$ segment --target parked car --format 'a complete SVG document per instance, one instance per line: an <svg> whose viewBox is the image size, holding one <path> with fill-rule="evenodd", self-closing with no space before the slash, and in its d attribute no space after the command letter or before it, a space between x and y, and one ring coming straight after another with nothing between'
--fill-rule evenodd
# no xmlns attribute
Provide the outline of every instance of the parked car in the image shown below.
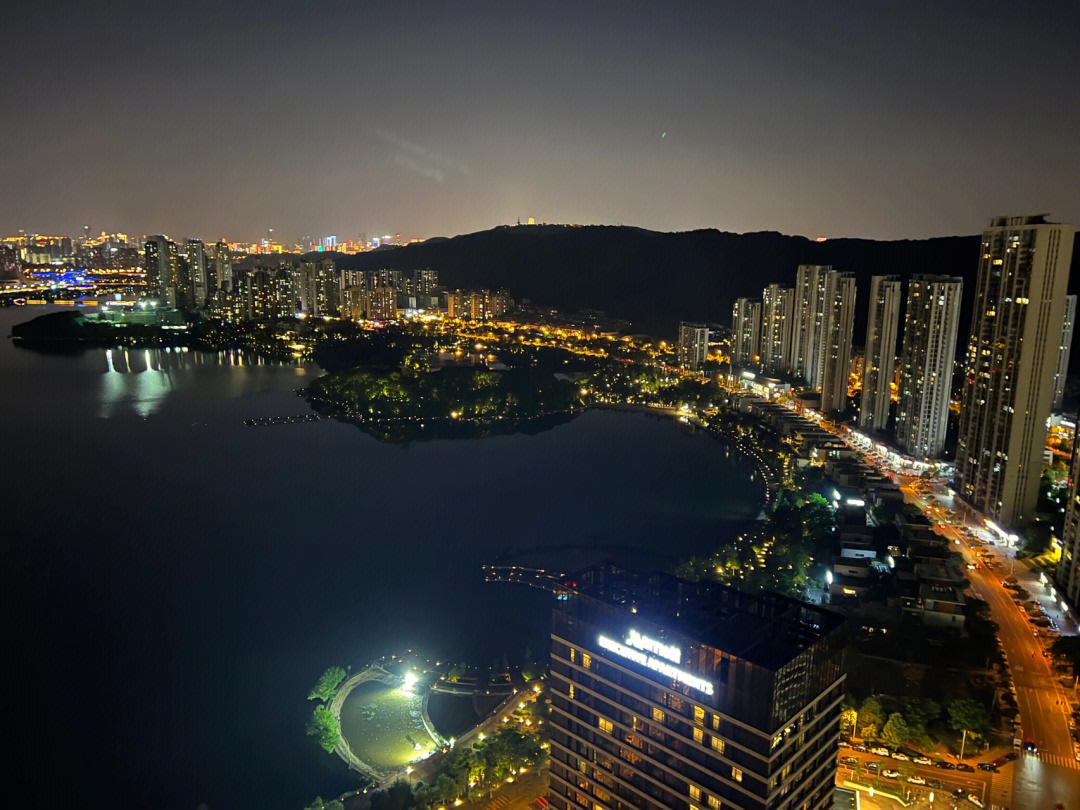
<svg viewBox="0 0 1080 810"><path fill-rule="evenodd" d="M910 761L910 757L906 754L902 752L892 752L892 758L899 761Z"/></svg>
<svg viewBox="0 0 1080 810"><path fill-rule="evenodd" d="M907 781L912 784L919 785L925 785L927 784L926 780L922 777L918 775L915 775L908 777Z"/></svg>
<svg viewBox="0 0 1080 810"><path fill-rule="evenodd" d="M939 760L935 763L935 767L942 769L953 770L957 767L954 764L943 760Z"/></svg>
<svg viewBox="0 0 1080 810"><path fill-rule="evenodd" d="M969 764L961 762L957 764L956 769L963 772L974 772L975 768Z"/></svg>
<svg viewBox="0 0 1080 810"><path fill-rule="evenodd" d="M927 779L927 786L933 789L939 790L945 788L945 784L939 780L935 779Z"/></svg>
<svg viewBox="0 0 1080 810"><path fill-rule="evenodd" d="M893 770L889 769L885 769L882 773L882 777L890 779L898 779L900 775L898 771Z"/></svg>
<svg viewBox="0 0 1080 810"><path fill-rule="evenodd" d="M847 741L842 739L838 743L840 748L850 748L851 744Z"/></svg>
<svg viewBox="0 0 1080 810"><path fill-rule="evenodd" d="M881 767L882 762L871 762L866 765L867 770L875 773L879 771Z"/></svg>
<svg viewBox="0 0 1080 810"><path fill-rule="evenodd" d="M985 762L979 763L977 767L981 770L991 772L997 772L998 768L992 763Z"/></svg>
<svg viewBox="0 0 1080 810"><path fill-rule="evenodd" d="M1002 759L1008 762L1014 761L1019 758L1019 754L1015 751L1009 751Z"/></svg>
<svg viewBox="0 0 1080 810"><path fill-rule="evenodd" d="M912 758L912 761L916 764L927 766L934 764L931 758L921 755L919 755Z"/></svg>
<svg viewBox="0 0 1080 810"><path fill-rule="evenodd" d="M851 756L847 756L840 759L841 764L848 765L846 766L854 767L859 764L859 760L856 758Z"/></svg>
<svg viewBox="0 0 1080 810"><path fill-rule="evenodd" d="M968 801L974 805L979 808L983 808L984 806L983 802L977 797L973 794L969 794L967 797Z"/></svg>
<svg viewBox="0 0 1080 810"><path fill-rule="evenodd" d="M890 751L886 748L880 746L871 748L871 753L872 753L878 756L882 756L886 757L890 756Z"/></svg>
<svg viewBox="0 0 1080 810"><path fill-rule="evenodd" d="M862 744L857 744L853 746L853 750L860 753L869 753L869 749L866 745Z"/></svg>

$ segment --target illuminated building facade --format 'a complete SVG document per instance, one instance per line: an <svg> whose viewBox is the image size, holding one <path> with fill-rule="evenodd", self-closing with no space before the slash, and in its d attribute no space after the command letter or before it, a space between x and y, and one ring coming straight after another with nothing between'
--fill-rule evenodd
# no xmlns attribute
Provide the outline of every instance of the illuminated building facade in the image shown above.
<svg viewBox="0 0 1080 810"><path fill-rule="evenodd" d="M1070 478L1072 486L1061 539L1062 551L1056 575L1058 585L1068 601L1075 607L1080 605L1080 452L1073 452ZM1074 434L1074 446L1076 441L1080 440L1080 434Z"/></svg>
<svg viewBox="0 0 1080 810"><path fill-rule="evenodd" d="M762 302L751 300L747 298L736 299L733 309L732 344L732 363L737 366L748 366L757 364L760 342Z"/></svg>
<svg viewBox="0 0 1080 810"><path fill-rule="evenodd" d="M188 239L185 244L185 259L189 281L193 296L194 307L201 309L205 308L208 298L212 293L212 279L208 274L208 262L204 243L197 239Z"/></svg>
<svg viewBox="0 0 1080 810"><path fill-rule="evenodd" d="M1058 360L1054 380L1054 389L1053 412L1060 412L1064 404L1064 393L1071 353L1071 346L1074 330L1077 300L1077 295L1068 295L1066 298L1065 313L1058 352Z"/></svg>
<svg viewBox="0 0 1080 810"><path fill-rule="evenodd" d="M767 810L772 807L822 810L832 806L844 678L841 667L842 644L836 632L843 618L826 610L772 593L747 594L709 581L693 583L664 574L645 574L606 564L582 572L555 594L550 666L551 728L550 804L559 810L607 810L676 808L680 810Z"/></svg>
<svg viewBox="0 0 1080 810"><path fill-rule="evenodd" d="M1043 216L994 217L982 236L979 267L961 398L960 425L955 472L956 491L964 500L1001 525L1012 526L1031 517L1037 504L1048 418L1051 411L1074 233L1071 226L1047 222Z"/></svg>
<svg viewBox="0 0 1080 810"><path fill-rule="evenodd" d="M891 384L894 377L902 284L899 276L872 276L864 359L861 378L862 384L858 424L861 429L878 432L886 429L891 401Z"/></svg>
<svg viewBox="0 0 1080 810"><path fill-rule="evenodd" d="M708 352L709 330L707 325L699 323L681 322L680 327L678 349L678 362L681 367L689 369L700 369L706 361Z"/></svg>
<svg viewBox="0 0 1080 810"><path fill-rule="evenodd" d="M851 359L851 351L856 295L856 281L853 274L830 271L826 275L823 319L824 329L821 336L820 357L820 374L821 412L842 412L847 409Z"/></svg>
<svg viewBox="0 0 1080 810"><path fill-rule="evenodd" d="M948 422L948 411L953 377L963 281L959 277L915 275L909 281L900 367L899 392L896 426L896 439L900 446L914 458L938 459L943 452Z"/></svg>
<svg viewBox="0 0 1080 810"><path fill-rule="evenodd" d="M147 285L159 295L163 306L174 308L182 303L182 292L184 286L181 282L180 259L176 244L163 235L156 235L147 238L144 248L144 263Z"/></svg>
<svg viewBox="0 0 1080 810"><path fill-rule="evenodd" d="M791 374L805 380L815 389L821 388L821 351L825 326L827 283L829 273L834 272L830 266L800 265L797 270L792 337L792 351L789 369Z"/></svg>
<svg viewBox="0 0 1080 810"><path fill-rule="evenodd" d="M791 357L792 330L794 317L794 289L776 284L770 284L764 288L762 300L760 361L764 371L776 373L786 373L789 368Z"/></svg>

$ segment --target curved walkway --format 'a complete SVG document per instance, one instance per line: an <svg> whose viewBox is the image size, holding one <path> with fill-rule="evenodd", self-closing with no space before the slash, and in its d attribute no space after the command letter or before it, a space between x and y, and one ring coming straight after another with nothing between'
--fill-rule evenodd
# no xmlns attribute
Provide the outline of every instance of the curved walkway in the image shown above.
<svg viewBox="0 0 1080 810"><path fill-rule="evenodd" d="M383 774L357 757L341 733L340 726L342 705L353 689L362 683L374 680L392 686L400 684L403 680L376 665L372 664L346 680L340 687L329 705L330 711L339 729L339 739L335 751L346 763L350 769L358 770L376 781L380 780Z"/></svg>

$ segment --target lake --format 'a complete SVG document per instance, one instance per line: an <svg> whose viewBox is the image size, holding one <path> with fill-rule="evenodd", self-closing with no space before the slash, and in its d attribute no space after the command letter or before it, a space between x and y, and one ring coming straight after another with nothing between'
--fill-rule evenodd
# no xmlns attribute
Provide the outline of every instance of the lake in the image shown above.
<svg viewBox="0 0 1080 810"><path fill-rule="evenodd" d="M304 735L309 688L328 664L359 667L377 657L411 648L436 658L484 664L503 654L516 663L527 646L542 654L549 627L549 596L525 587L483 582L481 565L502 560L576 563L598 554L658 560L710 549L759 510L760 490L747 463L715 439L661 418L596 410L543 433L396 445L380 442L350 425L330 420L248 428L243 420L309 412L295 392L320 373L315 366L261 363L236 355L97 349L63 357L18 349L6 338L13 324L41 314L41 308L0 308L0 418L3 452L4 619L14 652L9 699L33 706L31 726L11 729L26 758L39 768L18 777L39 793L75 790L78 805L153 808L288 808L298 810L318 794L331 797L356 785L342 763Z"/></svg>

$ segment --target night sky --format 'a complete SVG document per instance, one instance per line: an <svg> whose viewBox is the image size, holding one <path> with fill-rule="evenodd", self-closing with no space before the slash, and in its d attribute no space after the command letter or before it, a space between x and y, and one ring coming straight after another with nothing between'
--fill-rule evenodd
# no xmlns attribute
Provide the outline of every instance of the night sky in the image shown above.
<svg viewBox="0 0 1080 810"><path fill-rule="evenodd" d="M255 241L271 226L282 239L386 233L423 237L469 232L533 216L537 221L624 224L660 229L772 230L807 235L909 238L977 232L990 214L1050 212L1056 219L1080 225L1080 4L914 3L589 3L194 3L170 4L28 3L6 16L0 55L4 91L0 149L0 237L17 230L74 234L90 229Z"/></svg>

